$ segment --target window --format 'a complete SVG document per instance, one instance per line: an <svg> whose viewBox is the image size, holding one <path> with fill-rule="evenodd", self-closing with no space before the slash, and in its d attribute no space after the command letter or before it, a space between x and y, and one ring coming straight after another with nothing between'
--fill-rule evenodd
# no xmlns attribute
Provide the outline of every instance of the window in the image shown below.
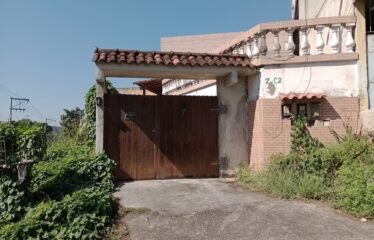
<svg viewBox="0 0 374 240"><path fill-rule="evenodd" d="M291 106L293 105L289 104L286 104L282 105L282 117L285 118L290 118L292 115L291 110Z"/></svg>
<svg viewBox="0 0 374 240"><path fill-rule="evenodd" d="M300 117L307 117L307 105L305 104L297 104L297 116Z"/></svg>
<svg viewBox="0 0 374 240"><path fill-rule="evenodd" d="M319 118L320 116L320 104L318 103L311 103L310 105L311 113L311 117L314 118Z"/></svg>

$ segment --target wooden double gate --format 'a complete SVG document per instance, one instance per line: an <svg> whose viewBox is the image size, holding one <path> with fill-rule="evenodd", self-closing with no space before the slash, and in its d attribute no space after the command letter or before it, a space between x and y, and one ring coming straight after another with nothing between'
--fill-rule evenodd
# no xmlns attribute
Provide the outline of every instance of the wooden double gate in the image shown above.
<svg viewBox="0 0 374 240"><path fill-rule="evenodd" d="M218 104L217 97L168 96L146 96L107 94L105 98L104 133L104 147L106 154L117 162L116 178L122 180L127 180L181 178L215 177L219 177L218 136Z"/></svg>

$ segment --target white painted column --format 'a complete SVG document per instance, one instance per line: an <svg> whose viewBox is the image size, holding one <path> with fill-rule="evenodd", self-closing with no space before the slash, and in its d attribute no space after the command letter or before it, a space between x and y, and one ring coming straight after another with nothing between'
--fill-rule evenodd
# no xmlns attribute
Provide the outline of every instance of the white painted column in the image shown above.
<svg viewBox="0 0 374 240"><path fill-rule="evenodd" d="M96 83L96 103L95 101L96 107L96 141L95 143L96 147L96 151L97 153L104 152L104 97L106 90L105 78L104 74L100 71L97 72Z"/></svg>

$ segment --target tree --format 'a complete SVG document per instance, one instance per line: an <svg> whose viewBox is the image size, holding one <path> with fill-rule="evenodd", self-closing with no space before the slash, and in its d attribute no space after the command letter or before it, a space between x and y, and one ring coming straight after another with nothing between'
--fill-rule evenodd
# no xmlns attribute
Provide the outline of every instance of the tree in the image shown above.
<svg viewBox="0 0 374 240"><path fill-rule="evenodd" d="M61 119L60 123L62 130L62 135L68 137L73 137L77 135L80 125L81 121L83 117L84 111L78 107L74 108L76 109L67 110L69 109L64 109L64 113L65 114L61 115Z"/></svg>

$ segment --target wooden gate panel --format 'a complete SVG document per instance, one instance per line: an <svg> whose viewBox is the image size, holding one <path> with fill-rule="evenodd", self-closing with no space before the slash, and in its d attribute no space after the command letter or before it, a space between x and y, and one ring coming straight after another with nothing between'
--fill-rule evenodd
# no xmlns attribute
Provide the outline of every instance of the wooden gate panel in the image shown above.
<svg viewBox="0 0 374 240"><path fill-rule="evenodd" d="M121 106L120 112L121 118L121 124L119 140L120 152L120 170L125 173L124 179L155 179L154 152L155 131L154 126L155 102L155 98L142 96L137 96L119 95Z"/></svg>
<svg viewBox="0 0 374 240"><path fill-rule="evenodd" d="M105 98L105 104L104 137L106 153L117 162L117 178L121 180L159 179L189 177L215 177L219 176L218 155L218 126L217 97L164 96L149 96L111 95L107 94Z"/></svg>
<svg viewBox="0 0 374 240"><path fill-rule="evenodd" d="M168 178L189 177L217 177L219 172L218 165L218 119L217 106L217 97L169 96L161 96L159 100L157 111L160 117L158 131L160 139L158 145L156 176L160 179Z"/></svg>
<svg viewBox="0 0 374 240"><path fill-rule="evenodd" d="M117 95L112 95L106 94L104 97L104 110L105 108L104 115L104 148L106 153L110 158L116 160L117 166L115 176L123 176L124 174L120 168L120 160L119 162L120 157L119 136L121 132L120 129L120 98L117 97Z"/></svg>

